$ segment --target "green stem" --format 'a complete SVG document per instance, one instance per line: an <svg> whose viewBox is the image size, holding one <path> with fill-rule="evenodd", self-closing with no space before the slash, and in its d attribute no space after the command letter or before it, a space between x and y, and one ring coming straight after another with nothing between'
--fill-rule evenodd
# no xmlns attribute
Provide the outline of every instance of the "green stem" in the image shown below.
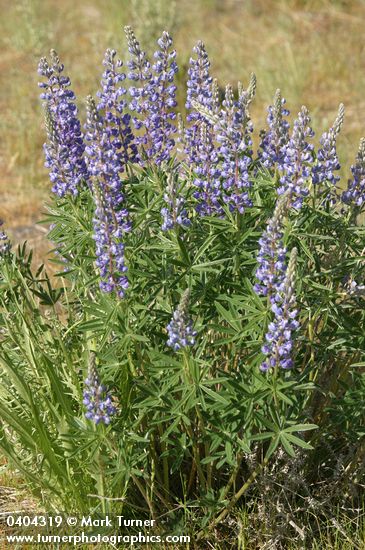
<svg viewBox="0 0 365 550"><path fill-rule="evenodd" d="M267 456L263 461L258 467L250 476L247 480L242 486L235 494L231 500L226 507L213 522L209 525L209 529L211 529L221 522L230 512L234 506L237 502L243 495L245 493L268 463L269 458ZM204 534L204 531L200 531L197 536L197 540L201 540Z"/></svg>
<svg viewBox="0 0 365 550"><path fill-rule="evenodd" d="M193 461L190 473L187 489L187 496L189 495L195 478L197 469L195 461Z"/></svg>
<svg viewBox="0 0 365 550"><path fill-rule="evenodd" d="M135 475L131 474L133 481L139 490L148 506L149 509L151 514L152 519L155 519L155 515L152 503L149 497L148 496L147 492L145 492L143 486Z"/></svg>
<svg viewBox="0 0 365 550"><path fill-rule="evenodd" d="M211 486L211 464L207 464L207 477L205 478L200 462L200 457L199 446L195 442L195 437L194 439L190 426L189 428L191 432L190 438L192 438L193 448L193 452L200 481L202 483L209 489ZM191 372L190 363L190 357L188 352L185 349L183 353L184 359L184 371L186 375L188 385L189 384L194 384L196 390L197 390L198 382L194 373ZM204 421L199 407L196 405L194 406L198 420L198 428L200 428L202 434L205 441L204 448L205 446L205 456L209 456L209 445L206 439L206 434L204 425Z"/></svg>
<svg viewBox="0 0 365 550"><path fill-rule="evenodd" d="M169 494L169 467L168 458L166 455L162 457L163 465L163 473L164 487L167 494ZM167 447L165 442L161 440L163 435L163 430L161 424L159 424L158 427L160 438L160 442L162 453L165 454L167 450Z"/></svg>
<svg viewBox="0 0 365 550"><path fill-rule="evenodd" d="M193 456L195 461L199 479L200 483L207 488L208 488L207 480L206 479L204 475L202 467L200 461L200 457L199 448L197 444L196 443L194 435L192 431L191 427L186 424L185 423L185 427L188 434L192 442Z"/></svg>
<svg viewBox="0 0 365 550"><path fill-rule="evenodd" d="M97 481L97 492L98 494L101 498L101 503L102 511L103 515L106 515L107 511L107 502L105 498L105 494L104 473L104 469L100 453L100 448L97 452L97 462L98 466ZM95 432L96 430L96 426L94 426Z"/></svg>
<svg viewBox="0 0 365 550"><path fill-rule="evenodd" d="M232 473L224 491L222 497L222 501L223 499L224 501L227 496L232 485L234 484L241 466L242 459L242 455L238 455L237 459L237 463L235 468Z"/></svg>

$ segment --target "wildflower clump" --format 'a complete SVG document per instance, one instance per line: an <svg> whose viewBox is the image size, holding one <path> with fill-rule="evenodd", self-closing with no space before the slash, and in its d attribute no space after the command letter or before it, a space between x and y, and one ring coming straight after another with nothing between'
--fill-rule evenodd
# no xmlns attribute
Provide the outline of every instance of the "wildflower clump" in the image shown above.
<svg viewBox="0 0 365 550"><path fill-rule="evenodd" d="M223 220L235 214L241 227L255 214L255 201L261 192L255 179L266 170L271 177L276 196L276 206L260 239L253 288L257 295L268 298L267 305L276 318L269 326L263 353L269 356L264 368L280 361L285 368L292 365L290 357L283 358L284 347L289 353L292 332L297 322L289 319L295 258L291 260L291 272L286 269L287 246L283 244L285 219L295 221L313 186L336 185L339 179L335 174L340 167L335 145L345 117L342 103L333 125L321 138L317 155L310 140L314 137L308 109L303 105L290 133L289 112L280 90L276 91L272 105L268 107L267 129L263 131L256 159L252 147L253 125L249 110L256 92L256 77L252 74L246 90L240 82L236 91L229 83L222 98L217 82L210 74L210 62L204 42L198 41L187 69L186 120L180 115L179 129L175 123L177 117L176 84L177 64L171 36L165 31L157 41L158 47L151 62L130 27L125 27L129 57L125 73L115 50L107 49L103 60L104 70L96 101L89 95L86 102L86 124L82 133L69 77L63 76L64 68L55 52L51 51L50 63L42 57L38 72L47 80L40 84L45 105L48 142L45 146L46 162L51 171L53 190L58 196L77 195L81 184L93 199L92 220L95 260L101 291L124 299L130 285L128 273L129 242L133 237L133 224L149 192L135 202L134 184L142 182L139 175L148 174L149 181L159 181L158 216L165 243L173 233L182 255L182 261L173 257L163 276L167 278L177 265L191 262L186 249L201 221L208 216ZM188 315L189 293L185 293L168 327L168 346L176 350L195 344L195 333ZM364 203L365 145L362 139L356 163L352 168L353 179L342 196L342 202L359 207ZM333 207L337 208L335 195L331 194ZM136 235L140 235L141 225L137 222ZM149 208L144 220L151 220ZM174 142L178 132L179 146ZM282 338L287 339L287 344L280 343Z"/></svg>
<svg viewBox="0 0 365 550"><path fill-rule="evenodd" d="M360 505L362 456L365 346L365 283L363 214L365 207L365 139L361 144L348 186L340 198L338 140L345 112L342 105L333 124L315 145L308 109L302 107L296 121L289 123L289 109L278 89L268 110L267 128L261 132L257 151L251 105L255 97L256 79L253 73L245 84L217 84L204 43L197 43L185 72L179 70L171 36L166 31L159 38L154 56L150 57L127 26L127 61L114 49L106 49L98 91L78 112L71 84L55 51L39 62L47 139L44 151L53 189L48 210L49 238L58 254L52 258L60 272L49 277L43 265L33 270L34 259L24 244L11 253L6 233L0 229L0 451L44 501L44 510L67 510L76 515L133 513L164 519L161 535L183 524L204 548L210 532L225 540L226 547L236 547L239 527L227 530L224 525L235 525L243 498L251 519L246 534L255 548L268 547L270 525L276 531L271 539L280 548L292 547L300 533L300 546L313 547L309 532L323 521L336 517L341 494L341 510ZM320 511L319 521L307 528L303 511L307 506L310 519Z"/></svg>

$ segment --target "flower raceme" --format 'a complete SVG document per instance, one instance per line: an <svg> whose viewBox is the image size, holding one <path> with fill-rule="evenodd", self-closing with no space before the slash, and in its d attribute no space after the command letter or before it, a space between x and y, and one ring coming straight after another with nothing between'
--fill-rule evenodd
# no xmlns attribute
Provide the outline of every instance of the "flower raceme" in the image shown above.
<svg viewBox="0 0 365 550"><path fill-rule="evenodd" d="M82 182L88 182L88 174L84 158L84 152L85 148L81 125L77 117L77 108L75 104L75 93L69 88L71 84L69 77L63 75L64 65L60 63L60 59L54 49L50 51L50 64L45 57L40 60L38 68L38 73L45 78L46 82L40 82L38 86L44 90L41 95L41 99L45 101L46 119L46 127L49 143L44 144L45 165L48 169L53 192L62 197L67 194L76 195Z"/></svg>
<svg viewBox="0 0 365 550"><path fill-rule="evenodd" d="M95 363L95 354L91 353L88 370L88 374L85 380L85 386L83 394L83 403L86 409L85 417L97 424L103 423L107 425L110 423L112 416L116 414L117 410L113 404L112 399L105 386L101 384Z"/></svg>
<svg viewBox="0 0 365 550"><path fill-rule="evenodd" d="M252 153L250 149L252 142L250 135L252 131L252 125L249 118L245 95L242 93L237 101L235 100L231 86L227 86L226 90L225 99L223 103L224 108L221 113L219 121L216 126L217 130L217 140L220 144L219 149L219 155L222 160L221 164L220 175L223 181L223 199L229 206L231 212L236 210L242 214L246 207L253 206L247 190L252 186L249 180L249 167L252 161L251 157Z"/></svg>
<svg viewBox="0 0 365 550"><path fill-rule="evenodd" d="M161 213L163 217L163 223L161 227L163 231L169 230L179 225L184 227L188 227L192 224L187 216L187 212L184 206L184 198L179 193L178 182L173 174L168 174L166 192L164 195L164 200L167 206L161 209Z"/></svg>
<svg viewBox="0 0 365 550"><path fill-rule="evenodd" d="M127 112L127 101L125 97L127 93L127 89L121 84L126 80L126 75L121 69L123 64L121 60L116 59L116 50L107 49L104 57L103 64L105 68L101 82L101 90L97 92L98 101L97 106L98 111L103 113L103 119L109 143L113 145L113 149L118 153L119 159L119 173L125 171L127 164L137 161L137 148L131 127L131 116Z"/></svg>
<svg viewBox="0 0 365 550"><path fill-rule="evenodd" d="M101 279L100 288L105 292L116 291L119 297L123 297L125 290L128 286L128 281L125 274L127 270L124 260L124 245L122 241L124 234L130 231L131 227L128 210L124 208L124 195L119 174L124 168L123 161L110 132L103 122L93 99L90 95L87 99L87 146L88 164L92 182L92 187L95 204L93 223L94 227L94 238L96 245L96 264L99 269Z"/></svg>
<svg viewBox="0 0 365 550"><path fill-rule="evenodd" d="M196 210L199 215L223 215L223 210L220 203L221 193L221 187L219 163L219 153L215 138L214 124L195 107L204 108L206 113L216 116L219 109L218 88L210 74L210 61L204 43L199 41L193 51L196 57L190 58L188 71L187 92L185 107L188 111L187 118L188 126L183 128L184 153L188 161L189 167L194 173L193 185L196 189L193 195L196 200Z"/></svg>
<svg viewBox="0 0 365 550"><path fill-rule="evenodd" d="M292 358L293 340L292 332L299 328L299 323L296 319L297 314L295 292L295 275L297 256L297 249L293 248L291 252L288 268L284 280L277 288L276 292L271 298L271 308L274 315L274 320L269 323L268 330L265 337L266 342L262 347L262 351L267 357L260 367L263 372L273 368L279 367L285 369L289 369L293 367L294 363Z"/></svg>
<svg viewBox="0 0 365 550"><path fill-rule="evenodd" d="M287 197L285 195L278 200L272 217L268 222L267 227L259 241L260 248L257 257L258 267L256 273L256 277L259 282L254 285L255 292L259 295L272 297L270 296L280 288L285 276L286 266L285 260L287 251L283 244L283 223L287 205Z"/></svg>
<svg viewBox="0 0 365 550"><path fill-rule="evenodd" d="M197 332L193 330L192 321L189 317L189 308L190 292L188 288L183 294L178 307L174 312L171 320L167 327L169 337L167 343L167 345L177 351L183 348L194 345Z"/></svg>
<svg viewBox="0 0 365 550"><path fill-rule="evenodd" d="M143 134L136 137L136 141L140 146L148 162L152 161L158 165L170 159L175 143L173 136L176 132L176 128L172 121L177 117L173 109L177 106L176 97L176 87L174 79L178 69L176 61L176 51L172 49L173 42L169 34L165 31L158 41L159 48L154 55L155 62L151 64L142 50L131 28L126 26L125 30L131 59L128 64L130 70L129 77L136 84L130 88L130 94L132 98L130 109L138 115L133 118L136 130L144 130Z"/></svg>
<svg viewBox="0 0 365 550"><path fill-rule="evenodd" d="M210 62L207 51L203 42L199 41L193 49L193 52L196 56L196 58L190 58L189 62L187 86L187 94L185 106L189 111L187 118L188 121L202 121L202 115L194 109L192 102L193 99L197 101L201 105L213 112L215 111L215 99L213 89L213 79L210 74ZM195 129L194 125L191 129Z"/></svg>
<svg viewBox="0 0 365 550"><path fill-rule="evenodd" d="M262 165L269 169L276 167L282 170L284 165L285 149L289 139L289 122L284 118L290 114L289 110L285 108L286 100L281 96L281 92L278 88L274 97L273 105L268 107L268 114L267 121L269 129L262 132L261 137L260 148L258 155Z"/></svg>
<svg viewBox="0 0 365 550"><path fill-rule="evenodd" d="M313 145L306 140L313 137L314 133L310 125L310 119L308 109L303 106L300 111L297 118L294 123L292 135L283 150L284 157L282 166L283 174L280 180L281 185L278 189L279 195L287 193L290 205L298 209L302 206L303 200L310 193L306 184L311 172L310 169L312 159Z"/></svg>
<svg viewBox="0 0 365 550"><path fill-rule="evenodd" d="M320 139L321 146L318 151L317 156L317 164L314 165L312 171L312 180L314 185L322 184L326 181L335 186L340 178L333 173L340 169L340 165L336 149L337 138L343 124L344 118L344 105L340 103L338 114L332 127L328 131L324 133Z"/></svg>
<svg viewBox="0 0 365 550"><path fill-rule="evenodd" d="M357 207L361 207L365 202L365 138L361 138L359 148L355 164L351 168L353 178L348 181L348 188L342 195L342 201L347 204Z"/></svg>

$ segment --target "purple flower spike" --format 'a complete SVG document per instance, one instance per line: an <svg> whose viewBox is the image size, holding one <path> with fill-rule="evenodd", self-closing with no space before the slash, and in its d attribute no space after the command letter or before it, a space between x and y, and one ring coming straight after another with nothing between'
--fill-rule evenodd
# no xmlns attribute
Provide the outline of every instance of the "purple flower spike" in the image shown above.
<svg viewBox="0 0 365 550"><path fill-rule="evenodd" d="M111 418L117 412L110 395L107 391L106 387L101 384L99 378L95 363L95 354L92 352L88 370L88 375L85 381L85 388L83 394L83 403L86 409L85 417L97 424L103 423L106 425L110 424Z"/></svg>
<svg viewBox="0 0 365 550"><path fill-rule="evenodd" d="M46 127L48 138L48 143L44 144L44 149L46 161L45 166L49 169L52 191L62 198L65 194L77 195L80 185L88 180L88 174L84 158L85 147L80 123L77 117L77 109L75 103L75 95L69 87L71 83L69 78L62 75L64 67L55 51L50 51L50 64L45 57L39 61L38 72L41 76L45 77L47 81L38 84L44 90L40 97L45 100L46 122Z"/></svg>
<svg viewBox="0 0 365 550"><path fill-rule="evenodd" d="M338 114L332 127L326 132L322 136L320 140L321 148L319 148L317 156L317 163L312 170L312 180L314 185L322 184L327 181L335 187L340 178L333 173L341 168L336 149L336 144L337 138L342 126L344 118L344 105L340 103Z"/></svg>
<svg viewBox="0 0 365 550"><path fill-rule="evenodd" d="M172 229L177 226L190 227L191 222L187 216L187 212L184 208L184 201L183 197L179 195L178 181L176 179L172 174L168 174L167 189L164 195L164 200L167 206L160 210L163 217L162 231L166 231Z"/></svg>
<svg viewBox="0 0 365 550"><path fill-rule="evenodd" d="M199 41L193 50L195 56L190 59L188 73L186 107L188 111L187 119L188 125L183 130L183 136L184 152L187 158L188 164L187 168L192 171L194 177L193 184L197 188L193 195L197 202L196 210L199 215L204 216L223 215L224 212L220 204L221 188L218 147L215 138L214 124L218 121L219 103L219 91L217 83L210 75L210 61L204 43ZM200 110L204 109L204 115Z"/></svg>
<svg viewBox="0 0 365 550"><path fill-rule="evenodd" d="M353 178L348 181L348 188L342 195L342 201L347 204L357 207L361 207L365 201L365 138L361 138L360 144L355 164L351 166L351 170Z"/></svg>
<svg viewBox="0 0 365 550"><path fill-rule="evenodd" d="M129 51L132 57L128 64L130 71L129 78L140 85L129 88L132 99L130 103L130 109L140 116L135 116L133 120L137 129L144 129L143 134L137 137L136 141L142 148L143 156L159 165L165 161L170 160L175 143L173 136L176 132L176 127L172 122L176 117L174 110L177 104L176 99L176 87L174 79L178 69L176 61L176 51L172 49L173 42L169 34L164 31L158 42L159 49L154 54L155 61L152 66L147 59L146 55L141 49L131 28L126 26L125 30L127 37Z"/></svg>
<svg viewBox="0 0 365 550"><path fill-rule="evenodd" d="M313 137L314 133L310 126L310 118L307 108L303 106L300 111L297 118L294 123L292 135L284 150L283 169L284 173L280 180L281 185L278 189L278 194L281 195L287 192L290 205L298 209L302 207L303 198L307 196L309 192L305 184L310 175L310 165L312 158L313 145L308 143L307 139Z"/></svg>
<svg viewBox="0 0 365 550"><path fill-rule="evenodd" d="M93 220L94 230L94 239L96 243L96 264L99 269L101 279L100 284L101 291L109 293L115 291L119 297L123 298L128 287L127 270L124 259L124 245L122 239L131 229L129 214L125 206L123 183L121 175L126 169L129 162L135 162L137 158L137 151L130 125L131 117L125 111L127 105L124 97L127 91L121 84L127 76L120 70L122 63L117 59L115 50L107 49L103 63L105 70L102 77L101 90L98 94L99 100L97 106L91 97L87 97L87 110L86 137L88 144L86 148L87 160L92 186L96 208Z"/></svg>
<svg viewBox="0 0 365 550"><path fill-rule="evenodd" d="M278 200L272 217L269 221L266 229L259 241L260 247L257 259L259 265L255 275L259 282L253 288L258 295L266 296L270 296L279 289L284 279L286 270L286 265L285 260L287 251L283 244L283 220L286 209L287 200L285 196Z"/></svg>
<svg viewBox="0 0 365 550"><path fill-rule="evenodd" d="M124 207L124 196L122 188L122 182L119 175L124 169L123 156L120 152L118 142L108 126L104 125L93 99L90 95L87 99L87 121L86 125L88 145L86 149L88 157L88 164L93 183L93 191L96 207L93 220L94 230L94 239L96 243L96 264L99 269L101 278L100 287L104 292L116 291L119 297L124 297L125 291L128 286L126 275L127 268L124 262L124 246L122 241L123 235L131 230L131 225L128 212Z"/></svg>
<svg viewBox="0 0 365 550"><path fill-rule="evenodd" d="M262 347L262 351L267 357L260 367L261 371L266 371L272 368L279 367L285 369L290 369L294 365L292 357L293 341L292 332L299 328L299 324L296 318L297 314L295 293L294 288L297 253L297 249L293 248L291 253L288 267L285 278L275 294L271 299L272 307L272 311L274 314L274 319L269 325L265 343Z"/></svg>
<svg viewBox="0 0 365 550"><path fill-rule="evenodd" d="M210 62L204 43L199 41L193 51L196 55L196 59L190 57L189 65L187 87L186 109L190 111L187 117L187 121L198 121L203 119L199 112L194 109L193 100L197 101L202 106L214 112L216 109L216 100L213 85L213 80L210 74Z"/></svg>
<svg viewBox="0 0 365 550"><path fill-rule="evenodd" d="M288 142L289 138L289 122L283 118L289 116L289 110L285 109L286 100L282 97L279 88L275 93L273 105L268 107L268 114L267 121L269 129L261 134L260 151L259 149L258 156L263 166L270 169L276 166L280 169L282 169L284 162L284 149Z"/></svg>
<svg viewBox="0 0 365 550"><path fill-rule="evenodd" d="M195 337L197 333L192 327L192 322L189 316L189 311L188 313L189 305L190 292L188 288L183 294L178 307L173 314L172 320L170 322L167 327L169 337L167 343L167 345L177 351L184 347L193 346L195 343Z"/></svg>
<svg viewBox="0 0 365 550"><path fill-rule="evenodd" d="M116 59L116 50L107 49L103 62L105 70L102 76L101 84L102 90L96 93L99 100L97 104L97 109L103 115L104 123L107 128L108 139L113 143L113 149L118 151L121 171L123 171L128 162L134 163L137 159L137 149L131 127L131 116L126 112L127 102L124 98L127 92L126 88L121 85L127 77L120 69L123 65L121 60Z"/></svg>
<svg viewBox="0 0 365 550"><path fill-rule="evenodd" d="M199 215L204 216L223 215L224 212L219 200L222 194L221 187L218 149L215 145L213 138L213 132L211 127L204 122L200 122L200 133L199 138L194 140L194 147L190 147L190 153L193 159L192 165L195 175L193 183L197 190L192 194L197 201L196 210ZM192 140L189 145L193 145Z"/></svg>
<svg viewBox="0 0 365 550"><path fill-rule="evenodd" d="M222 160L220 167L221 169L220 175L222 180L222 188L223 200L228 205L231 212L236 211L243 213L246 207L253 206L248 194L248 190L251 186L248 170L252 160L252 150L250 149L252 142L250 135L253 129L248 112L248 104L252 98L250 88L246 92L241 90L238 101L234 100L232 87L227 85L225 99L223 103L224 108L221 112L219 120L215 126L217 133L217 140L219 143L219 154Z"/></svg>

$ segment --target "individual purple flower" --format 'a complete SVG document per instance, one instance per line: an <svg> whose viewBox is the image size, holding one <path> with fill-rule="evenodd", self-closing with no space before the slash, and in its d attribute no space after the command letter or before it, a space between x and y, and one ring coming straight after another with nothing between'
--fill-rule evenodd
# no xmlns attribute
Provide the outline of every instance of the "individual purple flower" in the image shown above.
<svg viewBox="0 0 365 550"><path fill-rule="evenodd" d="M313 137L314 133L310 126L310 118L307 108L303 106L300 111L297 118L294 123L292 135L289 141L283 150L284 156L282 168L283 174L280 180L281 185L278 189L278 195L287 194L289 205L298 209L302 207L303 198L307 196L309 192L305 182L311 175L310 165L312 161L312 157L313 145L309 144L307 139Z"/></svg>
<svg viewBox="0 0 365 550"><path fill-rule="evenodd" d="M288 116L290 112L285 108L286 100L282 98L280 90L277 89L274 98L273 105L268 107L268 114L267 121L269 128L267 131L262 132L259 152L258 157L264 167L270 169L275 167L282 168L284 161L284 149L289 139L289 123L284 117Z"/></svg>
<svg viewBox="0 0 365 550"><path fill-rule="evenodd" d="M238 101L234 99L233 92L231 86L227 86L226 90L225 99L223 103L224 108L221 112L219 119L215 127L217 134L217 140L219 144L218 152L221 160L220 167L220 174L222 182L222 189L223 201L228 205L231 212L236 210L242 214L248 206L253 206L249 197L248 190L251 186L249 179L249 167L252 161L252 150L250 149L252 142L250 135L252 131L252 124L249 117L248 110L248 93L241 91Z"/></svg>
<svg viewBox="0 0 365 550"><path fill-rule="evenodd" d="M87 102L87 120L86 127L87 131L86 138L88 143L86 149L89 170L92 182L93 193L96 207L93 220L94 230L94 239L96 243L96 264L99 269L101 278L100 287L104 292L116 291L119 297L124 297L125 291L128 286L128 281L126 275L127 269L124 259L124 245L122 241L125 234L131 230L131 225L128 212L124 205L124 196L120 174L125 168L123 155L120 151L118 142L103 121L92 97L88 95Z"/></svg>
<svg viewBox="0 0 365 550"><path fill-rule="evenodd" d="M1 229L3 225L4 222L0 219L0 260L8 256L11 250L11 244L9 238L7 234L4 230Z"/></svg>
<svg viewBox="0 0 365 550"><path fill-rule="evenodd" d="M184 206L185 201L184 200L180 193L180 187L178 181L172 174L168 174L167 181L167 187L166 192L164 195L164 200L167 206L161 209L161 213L163 217L162 231L166 231L172 229L177 226L189 227L191 225L191 221L187 216L187 212Z"/></svg>
<svg viewBox="0 0 365 550"><path fill-rule="evenodd" d="M272 296L280 287L285 277L286 267L285 258L286 260L286 249L283 244L283 221L286 209L286 197L282 197L278 199L272 218L268 222L267 227L259 241L260 248L257 256L258 266L256 273L256 277L259 282L254 285L254 289L257 294L263 296Z"/></svg>
<svg viewBox="0 0 365 550"><path fill-rule="evenodd" d="M351 170L353 178L349 180L347 190L342 195L342 201L347 204L357 207L361 207L365 201L365 138L361 138L358 152L355 164L351 166Z"/></svg>
<svg viewBox="0 0 365 550"><path fill-rule="evenodd" d="M327 181L335 187L340 178L333 173L340 169L340 165L336 149L336 144L337 138L342 126L344 118L344 105L340 103L338 114L332 127L328 131L324 133L320 139L321 146L318 151L317 156L317 162L312 169L312 181L314 185L322 184Z"/></svg>
<svg viewBox="0 0 365 550"><path fill-rule="evenodd" d="M167 328L169 336L167 343L167 345L177 351L183 348L194 345L197 332L193 330L192 322L189 316L189 306L190 292L188 288L183 294L178 307L174 312L172 319L168 325Z"/></svg>
<svg viewBox="0 0 365 550"><path fill-rule="evenodd" d="M136 138L137 143L141 146L143 152L142 156L146 157L147 161L152 161L159 165L163 162L170 160L175 143L173 136L176 132L176 128L172 121L176 118L175 108L177 104L176 99L176 87L174 79L178 69L176 61L176 51L172 49L173 42L169 34L164 31L158 42L159 49L154 54L155 61L152 66L147 59L146 55L141 49L131 28L125 27L129 51L133 57L128 64L130 71L128 77L138 84L130 88L130 94L132 99L130 103L130 109L138 115L133 118L136 129L144 129L143 133Z"/></svg>
<svg viewBox="0 0 365 550"><path fill-rule="evenodd" d="M265 337L266 342L262 347L262 351L267 357L260 367L261 371L266 371L272 368L278 368L289 369L293 367L294 363L292 358L293 340L292 332L299 328L299 324L296 319L297 315L295 292L294 288L297 254L297 249L293 248L291 252L288 268L284 280L278 288L276 294L272 296L271 300L274 319L268 326L268 331Z"/></svg>
<svg viewBox="0 0 365 550"><path fill-rule="evenodd" d="M103 423L107 425L110 424L111 418L117 412L116 408L113 404L112 399L105 386L101 384L95 363L95 354L92 352L90 359L87 378L85 380L85 388L83 394L83 403L86 409L85 417L97 424Z"/></svg>
<svg viewBox="0 0 365 550"><path fill-rule="evenodd" d="M50 64L46 58L41 58L37 72L47 80L38 84L44 90L40 97L44 100L47 116L46 124L49 143L44 144L44 149L46 161L45 166L49 169L52 191L62 198L65 194L77 195L81 184L88 181L88 175L84 157L84 142L80 123L77 117L77 111L74 92L68 88L71 84L70 79L62 74L64 67L55 51L50 51Z"/></svg>

